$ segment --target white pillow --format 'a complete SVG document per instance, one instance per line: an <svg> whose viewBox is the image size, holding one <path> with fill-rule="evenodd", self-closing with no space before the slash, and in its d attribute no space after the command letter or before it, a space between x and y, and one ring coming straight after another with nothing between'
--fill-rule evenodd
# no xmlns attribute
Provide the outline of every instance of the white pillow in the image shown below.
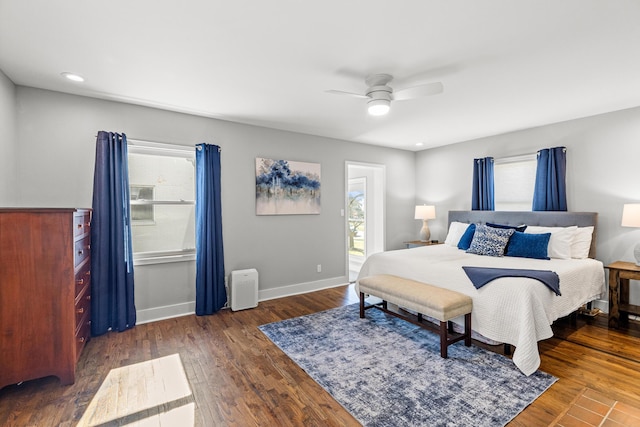
<svg viewBox="0 0 640 427"><path fill-rule="evenodd" d="M578 227L576 231L573 236L571 244L571 258L582 259L588 258L592 239L592 235L594 230L594 226L589 226L587 227Z"/></svg>
<svg viewBox="0 0 640 427"><path fill-rule="evenodd" d="M571 244L575 233L578 227L577 226L563 227L551 227L531 226L527 226L525 233L535 234L548 233L552 233L548 245L548 255L550 258L569 259L572 257Z"/></svg>
<svg viewBox="0 0 640 427"><path fill-rule="evenodd" d="M462 236L470 224L466 223L457 222L453 221L455 222L451 222L447 236L444 243L448 245L457 247L458 244Z"/></svg>

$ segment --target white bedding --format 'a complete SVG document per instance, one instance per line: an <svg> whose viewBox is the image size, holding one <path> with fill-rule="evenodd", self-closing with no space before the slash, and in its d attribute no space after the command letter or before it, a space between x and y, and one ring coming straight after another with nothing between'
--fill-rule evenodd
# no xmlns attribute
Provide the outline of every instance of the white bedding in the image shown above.
<svg viewBox="0 0 640 427"><path fill-rule="evenodd" d="M365 261L358 278L379 274L391 274L451 289L471 296L473 300L472 329L489 339L514 345L513 362L525 375L531 375L541 366L537 342L552 337L551 323L557 319L571 313L585 303L596 299L605 289L603 262L592 259L559 259L543 260L513 257L493 257L470 254L449 245L442 244L409 249L385 252L372 255ZM534 269L555 271L559 275L561 296L557 296L543 284L535 279L521 278L499 278L476 290L461 266ZM455 323L464 323L461 317Z"/></svg>

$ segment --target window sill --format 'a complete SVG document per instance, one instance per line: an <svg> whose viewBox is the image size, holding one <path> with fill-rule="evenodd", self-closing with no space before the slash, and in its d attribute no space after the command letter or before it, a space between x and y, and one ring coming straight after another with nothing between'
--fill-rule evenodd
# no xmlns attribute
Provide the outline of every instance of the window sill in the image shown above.
<svg viewBox="0 0 640 427"><path fill-rule="evenodd" d="M143 265L161 264L168 263L182 262L195 261L196 257L195 253L191 253L187 254L180 254L155 256L142 254L140 255L134 255L134 266Z"/></svg>

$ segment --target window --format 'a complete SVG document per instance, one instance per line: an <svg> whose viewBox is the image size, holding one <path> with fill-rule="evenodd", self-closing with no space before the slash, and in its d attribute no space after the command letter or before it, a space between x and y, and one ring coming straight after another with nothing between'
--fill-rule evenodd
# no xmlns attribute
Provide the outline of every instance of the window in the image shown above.
<svg viewBox="0 0 640 427"><path fill-rule="evenodd" d="M498 159L494 161L494 184L495 210L508 211L531 211L533 199L537 162L536 154Z"/></svg>
<svg viewBox="0 0 640 427"><path fill-rule="evenodd" d="M180 261L195 259L195 148L143 142L130 142L128 148L132 239L135 264Z"/></svg>

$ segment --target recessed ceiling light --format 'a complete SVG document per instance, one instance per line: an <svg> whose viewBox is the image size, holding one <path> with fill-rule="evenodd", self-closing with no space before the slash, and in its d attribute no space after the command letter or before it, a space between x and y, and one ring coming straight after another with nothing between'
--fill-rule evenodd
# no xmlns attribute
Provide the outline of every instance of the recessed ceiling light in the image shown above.
<svg viewBox="0 0 640 427"><path fill-rule="evenodd" d="M422 146L425 144L423 142L419 142L414 145L418 146Z"/></svg>
<svg viewBox="0 0 640 427"><path fill-rule="evenodd" d="M80 76L80 75L68 72L64 72L60 74L67 79L76 82L83 82L85 81L84 77Z"/></svg>

